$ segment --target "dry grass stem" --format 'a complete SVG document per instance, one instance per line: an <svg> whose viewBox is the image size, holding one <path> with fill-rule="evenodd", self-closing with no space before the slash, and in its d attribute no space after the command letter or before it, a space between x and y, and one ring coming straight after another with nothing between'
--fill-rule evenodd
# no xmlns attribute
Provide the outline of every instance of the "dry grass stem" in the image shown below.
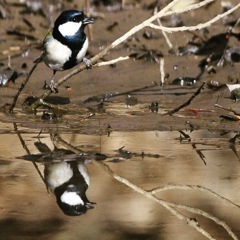
<svg viewBox="0 0 240 240"><path fill-rule="evenodd" d="M93 67L98 67L110 65L115 64L122 61L128 60L130 57L128 56L124 56L126 57L121 57L108 61L100 62L95 64Z"/></svg>
<svg viewBox="0 0 240 240"><path fill-rule="evenodd" d="M231 229L225 222L221 220L209 213L197 208L184 205L180 204L179 204L168 202L169 205L176 208L185 210L186 211L199 215L200 215L215 222L217 224L223 227L228 234L235 240L239 240L235 233L234 233Z"/></svg>
<svg viewBox="0 0 240 240"><path fill-rule="evenodd" d="M163 187L155 188L149 191L153 194L157 194L156 193L168 190L176 189L191 190L196 190L204 192L209 194L217 198L222 201L223 201L227 204L233 207L240 209L240 205L238 205L228 199L223 197L212 190L198 185L183 185L175 184L171 184Z"/></svg>
<svg viewBox="0 0 240 240"><path fill-rule="evenodd" d="M164 84L165 77L164 66L164 59L162 56L160 59L160 85L163 86Z"/></svg>
<svg viewBox="0 0 240 240"><path fill-rule="evenodd" d="M173 46L170 40L167 35L168 34L164 31L162 31L162 33L165 39L167 44L169 47L169 49L173 49ZM158 18L157 21L159 26L163 26L162 25L160 18ZM154 10L154 14L157 14L157 10L158 11L156 7Z"/></svg>
<svg viewBox="0 0 240 240"><path fill-rule="evenodd" d="M191 97L185 102L179 106L178 106L175 108L167 112L166 114L171 115L172 115L180 110L185 107L189 105L190 105L191 102L200 94L203 89L205 84L207 83L205 82L203 82L201 86L197 89L197 91L193 93Z"/></svg>

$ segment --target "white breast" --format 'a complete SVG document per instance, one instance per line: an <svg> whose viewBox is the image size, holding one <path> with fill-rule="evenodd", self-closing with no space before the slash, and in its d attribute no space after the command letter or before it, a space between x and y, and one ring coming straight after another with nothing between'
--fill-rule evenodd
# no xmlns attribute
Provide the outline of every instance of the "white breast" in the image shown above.
<svg viewBox="0 0 240 240"><path fill-rule="evenodd" d="M45 177L50 189L53 191L55 188L61 185L66 182L73 176L73 172L69 164L65 162L61 162L59 163L55 163L49 166L47 166L48 168L48 175L46 176Z"/></svg>
<svg viewBox="0 0 240 240"><path fill-rule="evenodd" d="M65 62L69 60L70 57L72 52L71 51L68 47L62 44L57 40L53 38L47 42L44 47L45 49L44 55L43 56L43 60L47 66L51 68L53 70L59 71L63 70L63 66Z"/></svg>

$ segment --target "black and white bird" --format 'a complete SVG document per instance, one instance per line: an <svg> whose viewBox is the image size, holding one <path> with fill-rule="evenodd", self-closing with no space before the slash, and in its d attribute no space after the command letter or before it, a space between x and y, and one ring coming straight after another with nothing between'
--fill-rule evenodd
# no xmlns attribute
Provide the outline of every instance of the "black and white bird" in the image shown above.
<svg viewBox="0 0 240 240"><path fill-rule="evenodd" d="M29 160L32 162L37 162L44 163L44 177L43 175L44 182L48 190L54 194L56 198L56 201L61 210L67 215L72 216L78 216L84 214L89 210L94 208L96 203L90 202L86 195L90 182L90 177L88 173L88 170L86 165L88 161L85 155L75 153L68 149L58 148L54 145L54 149L52 150L45 144L38 141L34 143L34 144L40 153L36 154L31 154L23 156L24 160Z"/></svg>
<svg viewBox="0 0 240 240"><path fill-rule="evenodd" d="M45 180L49 190L53 191L56 198L58 205L66 215L74 216L78 216L83 214L87 212L87 210L94 208L94 203L90 202L86 196L86 192L88 188L90 179L88 173L86 166L83 161L62 161L58 162L53 162L45 164L44 175Z"/></svg>
<svg viewBox="0 0 240 240"><path fill-rule="evenodd" d="M73 67L82 62L89 68L92 66L91 61L85 58L86 53L89 45L88 37L84 32L85 27L89 24L95 23L93 18L86 17L82 11L74 10L68 10L61 13L59 17L55 21L53 29L48 33L44 40L43 45L43 52L41 58L47 66L53 70L53 74L52 78L50 82L50 87L53 92L57 92L57 88L55 87L54 76L57 71L61 71L69 69Z"/></svg>

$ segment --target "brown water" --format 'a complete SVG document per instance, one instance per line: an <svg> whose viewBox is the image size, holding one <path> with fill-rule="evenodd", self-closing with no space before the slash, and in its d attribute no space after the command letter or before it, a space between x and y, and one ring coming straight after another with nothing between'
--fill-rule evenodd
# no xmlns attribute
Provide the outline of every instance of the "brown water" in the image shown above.
<svg viewBox="0 0 240 240"><path fill-rule="evenodd" d="M1 124L1 129L5 129L0 136L1 147L0 152L1 198L0 203L1 215L0 219L1 239L71 239L205 239L201 235L179 220L165 209L156 203L137 193L115 180L100 168L91 162L87 164L91 181L87 194L89 200L97 203L96 208L90 210L84 215L76 217L71 217L64 215L57 205L53 194L48 194L44 184L31 161L21 160L21 156L28 155L14 130L13 124ZM65 141L85 151L93 151L107 155L107 163L114 172L133 183L147 190L158 187L162 187L169 184L198 185L211 189L222 196L236 203L239 202L240 167L239 159L231 149L229 139L235 135L231 134L222 135L205 131L184 132L191 137L191 141L184 140L180 141L180 133L176 131L170 132L149 131L139 132L113 132L108 136L100 136L66 133L60 135ZM238 220L240 216L238 209L230 206L222 201L204 192L193 190L181 190L173 189L157 194L161 199L172 202L197 207L209 212L230 225L235 234L240 235ZM38 131L32 132L20 126L18 130L30 153L35 154L39 153L34 144L39 141L53 150L53 144L49 134L44 132L37 139ZM197 217L200 225L212 234L216 239L231 239L220 227L195 215L187 213L188 216ZM119 155L118 149L124 146L124 150L129 151L129 155ZM43 173L44 164L37 163L38 168ZM143 151L145 156L139 156ZM235 145L238 151L238 144Z"/></svg>

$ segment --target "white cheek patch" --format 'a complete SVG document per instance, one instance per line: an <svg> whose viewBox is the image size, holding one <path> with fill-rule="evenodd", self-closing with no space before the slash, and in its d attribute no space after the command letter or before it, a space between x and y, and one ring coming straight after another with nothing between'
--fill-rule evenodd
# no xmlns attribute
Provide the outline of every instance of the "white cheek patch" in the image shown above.
<svg viewBox="0 0 240 240"><path fill-rule="evenodd" d="M84 203L80 197L79 195L78 195L74 192L69 192L65 191L62 195L61 197L61 201L67 204L75 206L76 205L84 205Z"/></svg>
<svg viewBox="0 0 240 240"><path fill-rule="evenodd" d="M82 22L74 22L68 21L70 22L67 22L63 24L59 25L58 30L59 28L60 33L64 36L73 36L80 28L82 24Z"/></svg>

